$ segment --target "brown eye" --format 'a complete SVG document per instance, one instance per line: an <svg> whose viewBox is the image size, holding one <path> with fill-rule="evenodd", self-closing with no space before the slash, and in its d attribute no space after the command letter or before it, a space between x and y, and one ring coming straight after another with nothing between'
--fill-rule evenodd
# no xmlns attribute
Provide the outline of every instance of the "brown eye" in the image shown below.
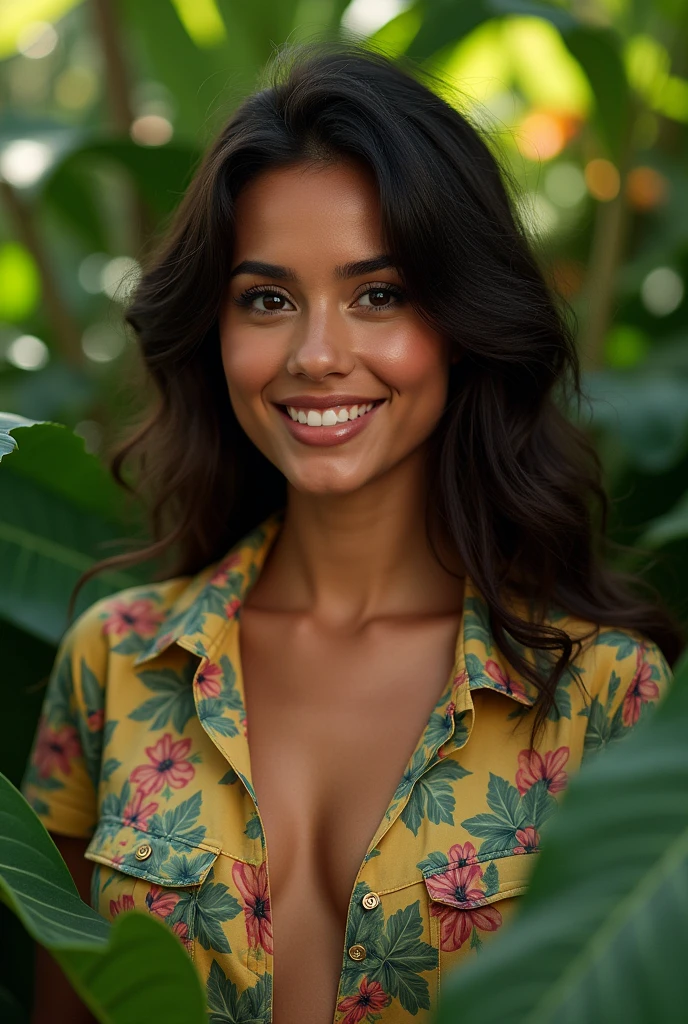
<svg viewBox="0 0 688 1024"><path fill-rule="evenodd" d="M364 307L379 309L391 309L402 302L401 291L395 287L373 287L368 289L359 296L358 303Z"/></svg>
<svg viewBox="0 0 688 1024"><path fill-rule="evenodd" d="M262 295L256 296L254 300L262 303L263 310L270 312L274 312L283 310L288 302L285 297L277 293L263 293Z"/></svg>

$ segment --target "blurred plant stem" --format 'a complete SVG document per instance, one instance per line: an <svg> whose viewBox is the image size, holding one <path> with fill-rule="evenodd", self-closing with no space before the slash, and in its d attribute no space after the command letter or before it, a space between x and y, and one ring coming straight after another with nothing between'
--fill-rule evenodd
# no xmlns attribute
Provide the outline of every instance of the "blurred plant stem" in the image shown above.
<svg viewBox="0 0 688 1024"><path fill-rule="evenodd" d="M37 230L32 212L15 188L7 182L0 180L0 195L12 222L17 238L30 253L36 265L40 277L42 298L49 323L58 342L61 355L69 364L79 364L82 360L80 344L80 330L62 297L45 248Z"/></svg>
<svg viewBox="0 0 688 1024"><path fill-rule="evenodd" d="M94 27L102 53L105 69L106 97L112 126L117 134L127 137L134 119L134 113L131 102L130 79L115 4L110 0L90 0ZM132 249L138 255L144 248L153 231L154 222L149 209L134 183L129 182L129 219L131 226Z"/></svg>
<svg viewBox="0 0 688 1024"><path fill-rule="evenodd" d="M626 178L634 160L633 130L638 114L635 103L631 98L625 122L625 130L618 160L619 190L615 198L609 201L598 201L586 280L587 315L579 341L579 350L582 368L587 372L603 368L605 340L613 319L613 308L618 272L622 261L631 212L628 205L626 193Z"/></svg>

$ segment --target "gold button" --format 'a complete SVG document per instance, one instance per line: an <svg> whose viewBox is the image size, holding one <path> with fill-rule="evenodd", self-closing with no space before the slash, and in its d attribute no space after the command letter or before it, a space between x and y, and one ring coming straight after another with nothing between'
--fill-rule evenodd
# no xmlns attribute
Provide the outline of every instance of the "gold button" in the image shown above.
<svg viewBox="0 0 688 1024"><path fill-rule="evenodd" d="M367 952L365 946L358 944L354 944L348 949L348 954L351 959L355 961L361 961L366 958Z"/></svg>
<svg viewBox="0 0 688 1024"><path fill-rule="evenodd" d="M135 854L135 859L142 861L148 859L151 855L153 851L151 846L147 843L144 843L136 849Z"/></svg>
<svg viewBox="0 0 688 1024"><path fill-rule="evenodd" d="M364 909L371 910L377 907L380 903L380 898L378 894L374 892L370 892L363 896L361 903Z"/></svg>

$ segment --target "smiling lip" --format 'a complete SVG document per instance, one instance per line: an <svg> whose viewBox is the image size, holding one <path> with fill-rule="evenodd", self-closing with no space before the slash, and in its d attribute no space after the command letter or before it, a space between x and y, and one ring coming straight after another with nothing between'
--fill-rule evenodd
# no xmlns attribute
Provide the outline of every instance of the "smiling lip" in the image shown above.
<svg viewBox="0 0 688 1024"><path fill-rule="evenodd" d="M376 399L362 399L357 396L330 395L325 398L313 396L300 396L288 399L289 406L305 409L330 409L339 406L351 407L352 405L374 402L373 408L364 415L348 421L329 426L312 426L292 420L286 408L287 402L275 405L287 429L296 440L306 445L326 447L342 444L356 436L368 426L386 400Z"/></svg>

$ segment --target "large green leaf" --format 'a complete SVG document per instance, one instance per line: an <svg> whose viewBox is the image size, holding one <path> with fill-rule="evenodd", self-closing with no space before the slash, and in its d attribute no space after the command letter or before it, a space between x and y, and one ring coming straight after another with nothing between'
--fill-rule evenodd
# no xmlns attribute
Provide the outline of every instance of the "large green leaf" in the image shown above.
<svg viewBox="0 0 688 1024"><path fill-rule="evenodd" d="M100 1020L113 1024L146 1024L158 1020L171 1024L201 1024L205 1021L204 996L197 973L179 941L163 923L146 914L134 911L118 916L112 926L81 900L70 874L47 831L16 788L0 774L0 897L15 913L34 939L49 950L60 964L77 992Z"/></svg>
<svg viewBox="0 0 688 1024"><path fill-rule="evenodd" d="M0 581L0 615L38 637L55 644L66 628L66 614L71 591L81 573L97 560L113 552L112 542L136 530L136 521L127 517L120 493L97 458L85 451L83 439L58 423L36 423L5 413L0 416ZM84 586L77 608L85 607L99 598L140 581L139 577L125 572L110 572L98 577Z"/></svg>
<svg viewBox="0 0 688 1024"><path fill-rule="evenodd" d="M688 1019L688 988L685 984L684 955L688 936L688 662L686 658L669 693L649 722L639 725L633 735L594 756L571 783L559 815L550 822L548 836L517 920L473 962L449 978L438 1018L440 1024L467 1018L473 1024L604 1024L613 1020L631 1024L681 1024Z"/></svg>
<svg viewBox="0 0 688 1024"><path fill-rule="evenodd" d="M558 29L564 42L587 76L595 97L595 119L599 132L613 158L619 158L628 119L628 84L621 54L621 38L614 30L583 23L562 7L534 0L477 0L473 3L457 3L453 0L427 0L421 25L406 51L414 59L426 60L447 46L457 42L488 19L503 16L536 16L548 21Z"/></svg>

